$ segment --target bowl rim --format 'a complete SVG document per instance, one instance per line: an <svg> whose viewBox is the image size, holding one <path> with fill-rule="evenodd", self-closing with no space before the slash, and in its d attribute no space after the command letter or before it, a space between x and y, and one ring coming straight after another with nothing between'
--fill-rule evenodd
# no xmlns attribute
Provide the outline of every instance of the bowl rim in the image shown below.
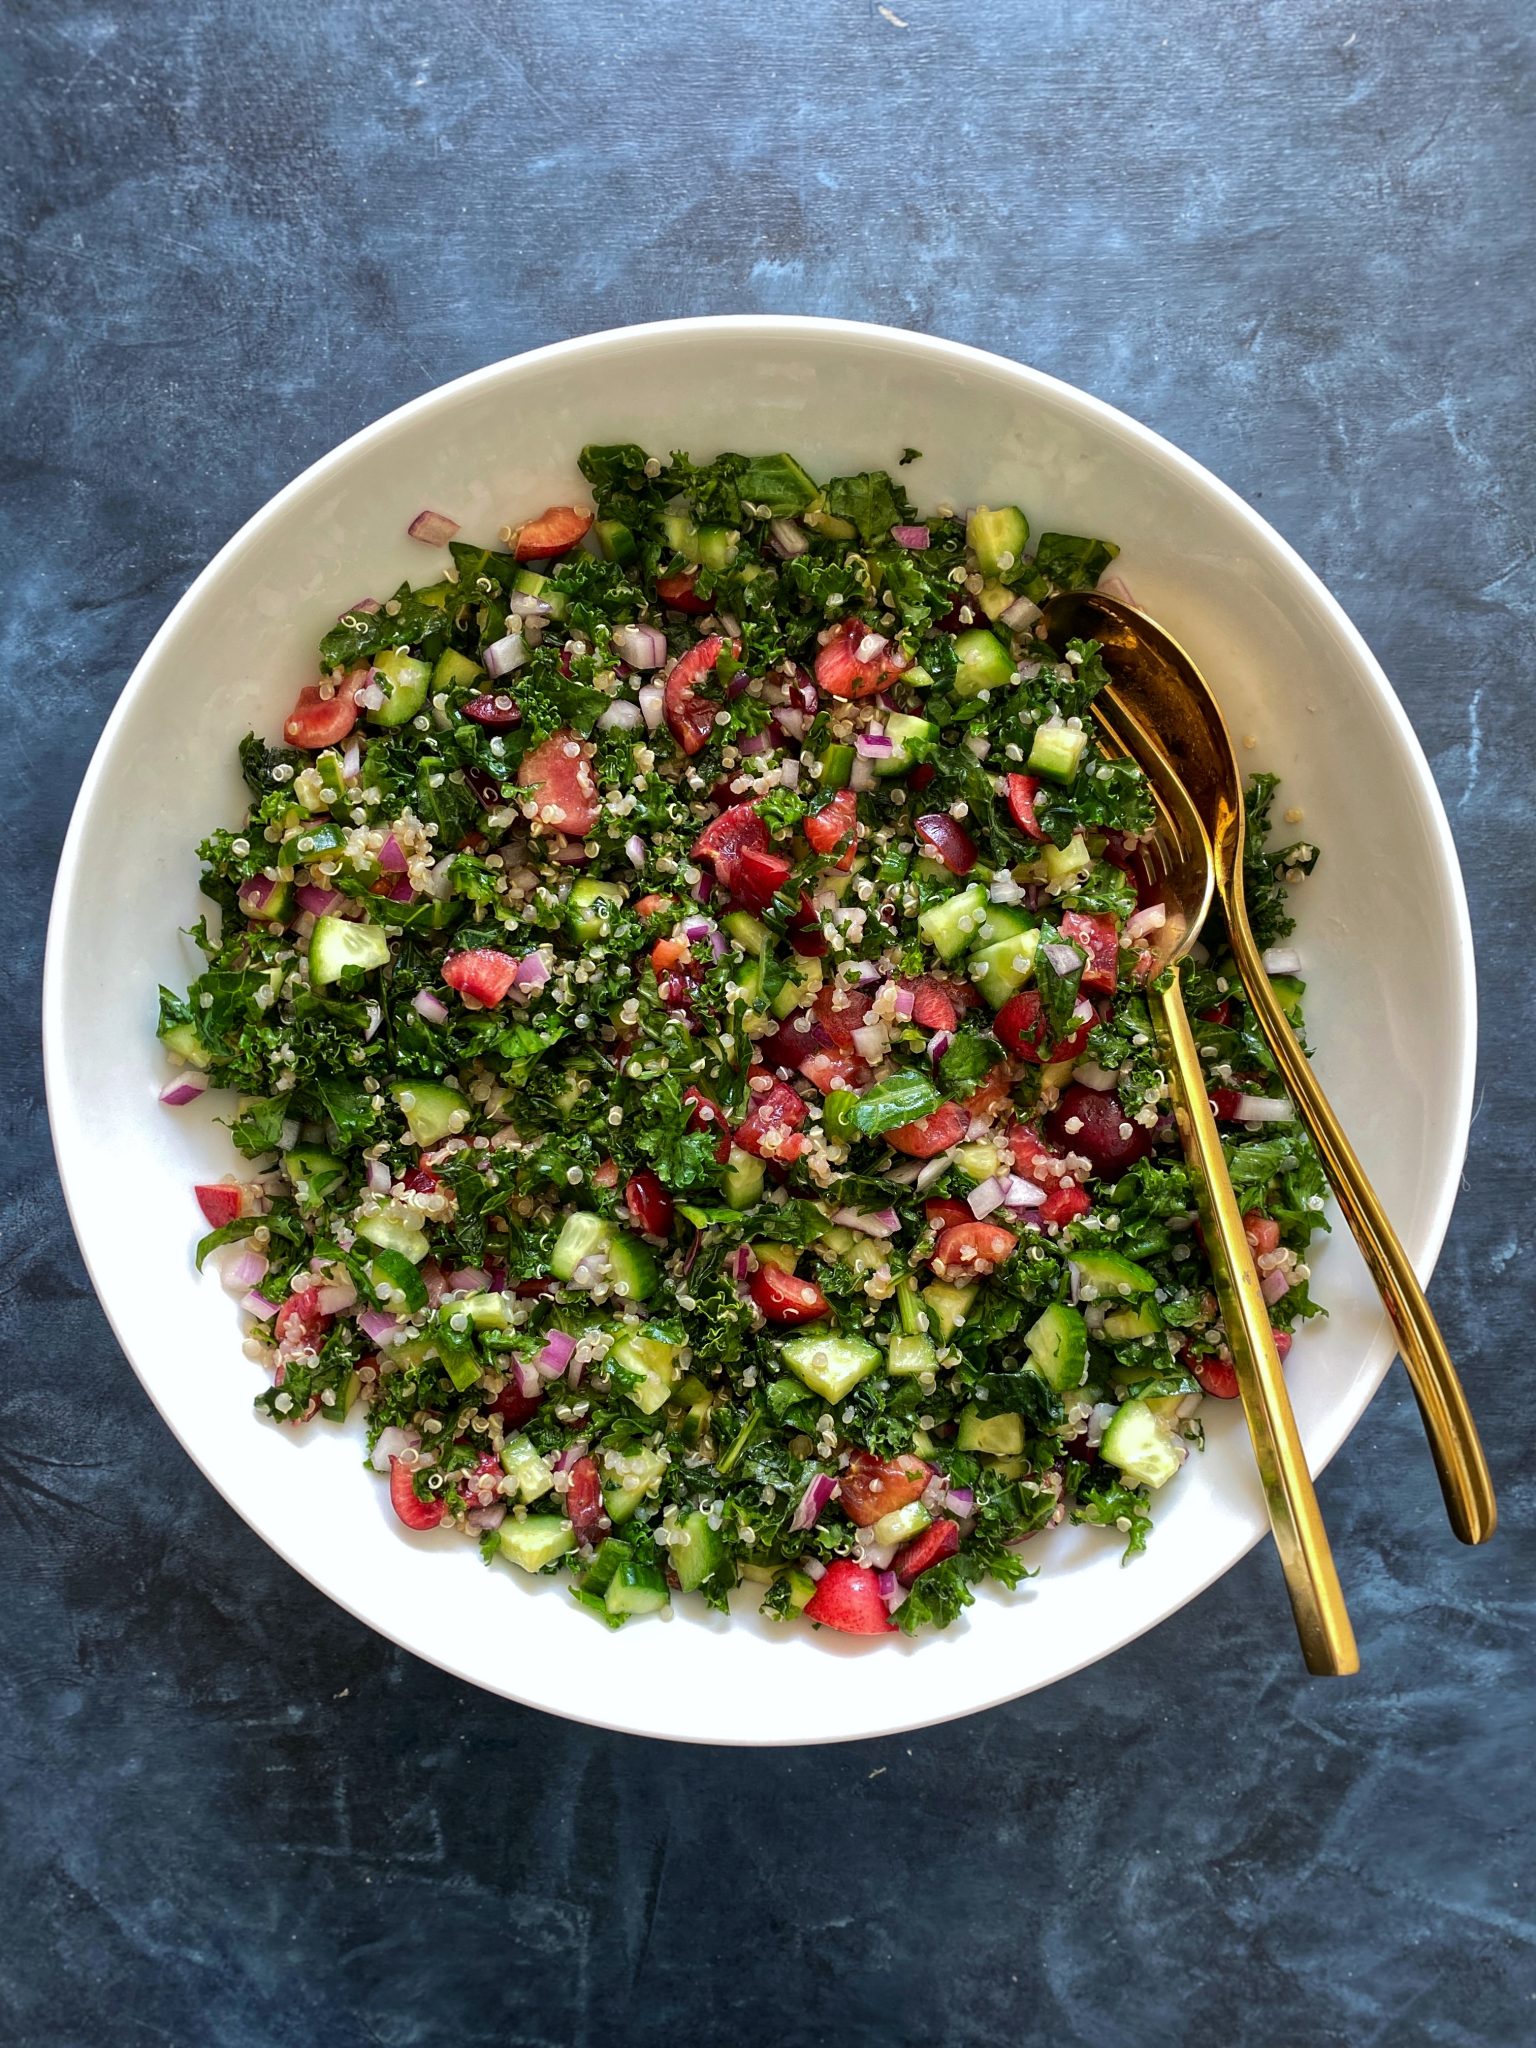
<svg viewBox="0 0 1536 2048"><path fill-rule="evenodd" d="M1392 731L1417 790L1443 883L1458 987L1453 1000L1462 1057L1441 1082L1450 1100L1453 1151L1435 1194L1414 1269L1427 1287L1446 1237L1469 1141L1477 1057L1477 1002L1474 946L1465 886L1448 818L1423 747L1383 668L1337 598L1294 547L1221 478L1133 415L1062 379L994 352L917 330L827 316L736 313L653 321L572 336L499 359L411 397L329 449L271 496L222 544L177 600L139 657L106 719L79 786L61 850L47 925L41 1003L45 1091L56 1169L82 1260L116 1343L149 1393L102 1288L81 1223L58 1108L70 1088L64 1068L63 937L84 878L80 855L87 821L122 727L184 617L208 586L239 560L303 493L362 449L389 438L399 426L531 365L598 354L648 341L725 333L750 334L783 343L820 337L878 343L959 371L1003 372L1023 390L1042 393L1138 444L1215 498L1240 523L1252 545L1298 578L1355 661L1362 683ZM377 1632L462 1681L586 1725L665 1740L731 1745L734 1739L647 1729L604 1715L539 1706L439 1655L403 1642L378 1616L343 1598L299 1559L281 1536L257 1527L254 1532L318 1590ZM1179 1600L1106 1648L1089 1645L1044 1683L1055 1684L1135 1640L1194 1600L1247 1554L1266 1532L1261 1528ZM782 1745L874 1739L988 1710L1040 1688L1025 1684L914 1722L893 1719L847 1735L789 1737ZM1315 1475L1327 1465L1356 1426L1393 1362L1392 1352L1342 1413L1337 1442L1308 1461ZM227 1501L222 1487L151 1393L156 1411L202 1474Z"/></svg>

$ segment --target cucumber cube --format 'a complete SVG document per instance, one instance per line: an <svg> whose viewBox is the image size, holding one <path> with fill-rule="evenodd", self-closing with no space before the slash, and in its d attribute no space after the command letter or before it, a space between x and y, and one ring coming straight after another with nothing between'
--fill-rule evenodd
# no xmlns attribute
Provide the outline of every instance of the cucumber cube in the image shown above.
<svg viewBox="0 0 1536 2048"><path fill-rule="evenodd" d="M1029 526L1026 516L1017 506L1006 506L993 509L979 505L969 515L966 526L966 541L984 576L990 579L997 578L1018 562L1028 542Z"/></svg>
<svg viewBox="0 0 1536 2048"><path fill-rule="evenodd" d="M1039 931L1033 929L991 942L976 950L967 962L967 969L975 986L994 1010L998 1009L1031 977L1040 940Z"/></svg>
<svg viewBox="0 0 1536 2048"><path fill-rule="evenodd" d="M614 910L625 903L626 893L619 885L606 881L582 879L574 883L567 900L567 922L573 937L585 944L597 942L606 935Z"/></svg>
<svg viewBox="0 0 1536 2048"><path fill-rule="evenodd" d="M1064 721L1050 720L1037 728L1027 763L1028 771L1068 786L1074 782L1087 744L1086 729L1067 725Z"/></svg>
<svg viewBox="0 0 1536 2048"><path fill-rule="evenodd" d="M855 1336L814 1335L790 1340L780 1347L784 1362L805 1385L831 1403L840 1400L883 1362L884 1355L875 1345Z"/></svg>
<svg viewBox="0 0 1536 2048"><path fill-rule="evenodd" d="M961 1285L935 1280L922 1290L922 1298L931 1324L941 1341L947 1342L963 1326L978 1290L975 1284Z"/></svg>
<svg viewBox="0 0 1536 2048"><path fill-rule="evenodd" d="M1049 881L1060 888L1088 871L1091 865L1091 856L1081 833L1074 833L1067 846L1061 849L1050 843L1044 848L1043 862Z"/></svg>
<svg viewBox="0 0 1536 2048"><path fill-rule="evenodd" d="M432 667L400 649L385 649L373 656L373 673L375 685L384 691L384 701L366 714L370 722L381 727L395 727L405 724L423 710L432 678Z"/></svg>
<svg viewBox="0 0 1536 2048"><path fill-rule="evenodd" d="M348 968L357 968L367 971L386 966L390 957L386 934L379 927L331 916L322 916L316 920L310 939L308 958L311 985L318 988L335 983Z"/></svg>
<svg viewBox="0 0 1536 2048"><path fill-rule="evenodd" d="M892 1378L937 1373L938 1361L934 1344L927 1336L898 1332L891 1337L888 1344L886 1370Z"/></svg>
<svg viewBox="0 0 1536 2048"><path fill-rule="evenodd" d="M500 1455L503 1471L516 1482L519 1500L529 1505L552 1490L554 1483L553 1469L524 1436L519 1435L508 1439L503 1443Z"/></svg>
<svg viewBox="0 0 1536 2048"><path fill-rule="evenodd" d="M932 1517L920 1501L914 1501L901 1508L893 1510L882 1516L874 1523L872 1531L877 1543L883 1546L899 1546L910 1541L930 1525Z"/></svg>
<svg viewBox="0 0 1536 2048"><path fill-rule="evenodd" d="M694 1510L680 1521L668 1550L668 1559L683 1591L696 1591L718 1575L722 1586L727 1583L727 1562L723 1540L701 1511Z"/></svg>
<svg viewBox="0 0 1536 2048"><path fill-rule="evenodd" d="M944 961L953 960L974 946L988 907L987 891L979 884L973 883L950 897L931 905L918 915L917 924L920 933Z"/></svg>
<svg viewBox="0 0 1536 2048"><path fill-rule="evenodd" d="M1100 1458L1120 1469L1129 1480L1152 1489L1159 1488L1176 1474L1182 1462L1181 1448L1167 1432L1145 1400L1132 1398L1121 1405L1105 1430L1100 1446Z"/></svg>
<svg viewBox="0 0 1536 2048"><path fill-rule="evenodd" d="M973 628L956 636L955 647L958 665L953 685L954 695L962 700L974 697L982 692L1009 687L1014 673L1013 657L996 635L984 628Z"/></svg>
<svg viewBox="0 0 1536 2048"><path fill-rule="evenodd" d="M1057 1303L1047 1308L1025 1334L1025 1343L1032 1366L1055 1391L1066 1392L1082 1385L1087 1373L1087 1338L1084 1318L1078 1310L1068 1305Z"/></svg>
<svg viewBox="0 0 1536 2048"><path fill-rule="evenodd" d="M390 1092L401 1111L413 1143L424 1148L460 1131L472 1115L471 1104L459 1091L438 1083L403 1080L391 1084Z"/></svg>
<svg viewBox="0 0 1536 2048"><path fill-rule="evenodd" d="M1016 1413L1004 1413L982 1418L972 1405L961 1412L955 1444L960 1450L1001 1456L1016 1455L1022 1452L1024 1441L1023 1417Z"/></svg>
<svg viewBox="0 0 1536 2048"><path fill-rule="evenodd" d="M530 1573L537 1573L575 1548L577 1540L575 1529L564 1516L529 1516L522 1519L507 1518L500 1526L498 1538L501 1555L509 1562Z"/></svg>

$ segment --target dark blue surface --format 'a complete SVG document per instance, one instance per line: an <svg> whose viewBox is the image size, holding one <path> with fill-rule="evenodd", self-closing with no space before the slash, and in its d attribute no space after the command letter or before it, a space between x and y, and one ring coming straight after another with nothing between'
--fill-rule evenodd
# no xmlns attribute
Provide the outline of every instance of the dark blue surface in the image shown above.
<svg viewBox="0 0 1536 2048"><path fill-rule="evenodd" d="M1532 2038L1531 1115L1533 299L1531 11L1517 0L1208 3L807 0L467 0L111 6L15 0L1 22L0 312L11 401L0 487L6 581L8 1047L15 1047L2 1241L0 2037L10 2043L552 2048L609 2040L772 2048L895 2042L1501 2048ZM825 312L927 328L1037 363L1148 420L1250 496L1330 582L1387 664L1441 775L1473 899L1485 1012L1481 1095L1465 1189L1433 1294L1487 1430L1506 1523L1493 1549L1466 1553L1448 1536L1405 1382L1394 1375L1321 1488L1366 1667L1334 1687L1301 1678L1275 1567L1262 1552L1149 1639L1041 1697L921 1736L812 1753L683 1752L585 1731L473 1694L369 1635L280 1565L199 1479L140 1393L87 1289L51 1174L36 1057L36 995L47 888L78 775L131 662L204 559L279 485L344 435L429 385L521 348L633 319L737 309Z"/></svg>

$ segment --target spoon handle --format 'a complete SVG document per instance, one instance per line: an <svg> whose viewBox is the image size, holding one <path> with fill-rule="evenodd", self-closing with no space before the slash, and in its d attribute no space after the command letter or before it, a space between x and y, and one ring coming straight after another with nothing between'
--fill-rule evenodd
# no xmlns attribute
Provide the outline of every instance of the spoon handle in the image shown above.
<svg viewBox="0 0 1536 2048"><path fill-rule="evenodd" d="M1300 1440L1260 1285L1229 1176L1175 967L1163 986L1149 992L1154 1020L1174 1077L1174 1112L1195 1186L1196 1200L1269 1516L1308 1671L1318 1675L1346 1675L1359 1670L1358 1651Z"/></svg>
<svg viewBox="0 0 1536 2048"><path fill-rule="evenodd" d="M1485 1543L1494 1533L1498 1513L1489 1470L1464 1391L1420 1284L1367 1176L1272 991L1240 903L1223 892L1232 948L1244 989L1302 1121L1316 1145L1330 1183L1392 1321L1400 1351L1420 1409L1453 1531L1465 1544Z"/></svg>

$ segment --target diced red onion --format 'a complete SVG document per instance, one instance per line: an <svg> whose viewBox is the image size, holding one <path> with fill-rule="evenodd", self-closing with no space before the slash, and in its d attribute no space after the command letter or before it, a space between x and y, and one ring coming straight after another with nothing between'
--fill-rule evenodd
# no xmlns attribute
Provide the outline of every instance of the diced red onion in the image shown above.
<svg viewBox="0 0 1536 2048"><path fill-rule="evenodd" d="M778 518L771 521L768 528L769 542L784 559L791 559L807 552L810 545L809 537L794 520L787 518Z"/></svg>
<svg viewBox="0 0 1536 2048"><path fill-rule="evenodd" d="M415 899L416 891L408 876L400 876L387 893L388 900L399 903L410 903Z"/></svg>
<svg viewBox="0 0 1536 2048"><path fill-rule="evenodd" d="M1291 946L1278 946L1266 950L1262 957L1264 969L1269 976L1290 976L1301 973L1302 964L1299 952Z"/></svg>
<svg viewBox="0 0 1536 2048"><path fill-rule="evenodd" d="M589 1447L588 1440L578 1439L563 1448L552 1462L552 1469L556 1472L564 1472L569 1470L587 1454Z"/></svg>
<svg viewBox="0 0 1536 2048"><path fill-rule="evenodd" d="M905 1022L913 1019L916 997L916 990L898 986L893 1001L892 1010L896 1019Z"/></svg>
<svg viewBox="0 0 1536 2048"><path fill-rule="evenodd" d="M374 1159L369 1161L366 1174L367 1186L372 1193L387 1194L391 1185L391 1176L388 1164L382 1159Z"/></svg>
<svg viewBox="0 0 1536 2048"><path fill-rule="evenodd" d="M855 737L855 754L872 761L887 760L895 753L895 744L885 732L873 728Z"/></svg>
<svg viewBox="0 0 1536 2048"><path fill-rule="evenodd" d="M617 628L612 636L615 651L633 669L647 671L660 667L666 660L668 651L666 637L660 629L652 626L629 623Z"/></svg>
<svg viewBox="0 0 1536 2048"><path fill-rule="evenodd" d="M400 1326L400 1319L385 1311L371 1307L357 1317L357 1327L372 1343L381 1345L389 1342Z"/></svg>
<svg viewBox="0 0 1536 2048"><path fill-rule="evenodd" d="M1239 1096L1233 1115L1237 1121L1252 1122L1290 1122L1295 1120L1295 1107L1287 1096L1269 1098L1244 1094Z"/></svg>
<svg viewBox="0 0 1536 2048"><path fill-rule="evenodd" d="M999 1176L992 1175L972 1189L967 1197L967 1203L973 1216L979 1220L986 1217L1003 1204L1005 1197L1005 1184Z"/></svg>
<svg viewBox="0 0 1536 2048"><path fill-rule="evenodd" d="M415 1011L430 1023L440 1025L448 1022L449 1014L447 1006L434 994L427 990L420 990L412 999L412 1006Z"/></svg>
<svg viewBox="0 0 1536 2048"><path fill-rule="evenodd" d="M1091 1060L1084 1060L1077 1064L1073 1072L1073 1079L1092 1090L1099 1093L1110 1092L1116 1088L1119 1077L1117 1071L1109 1070Z"/></svg>
<svg viewBox="0 0 1536 2048"><path fill-rule="evenodd" d="M889 1048L888 1033L879 1025L866 1024L855 1028L851 1035L854 1048L862 1059L870 1065L876 1065L883 1059Z"/></svg>
<svg viewBox="0 0 1536 2048"><path fill-rule="evenodd" d="M296 899L301 909L317 917L332 915L344 900L341 892L327 889L315 884L304 884L296 891Z"/></svg>
<svg viewBox="0 0 1536 2048"><path fill-rule="evenodd" d="M557 1378L564 1374L576 1349L576 1339L566 1332L556 1329L549 1332L543 1346L532 1360L536 1368L546 1378Z"/></svg>
<svg viewBox="0 0 1536 2048"><path fill-rule="evenodd" d="M316 1305L322 1314L332 1316L342 1314L354 1306L358 1298L356 1286L349 1275L344 1274L334 1278L316 1291Z"/></svg>
<svg viewBox="0 0 1536 2048"><path fill-rule="evenodd" d="M383 872L399 874L407 871L408 861L395 835L392 831L386 838L379 851L378 858L379 867Z"/></svg>
<svg viewBox="0 0 1536 2048"><path fill-rule="evenodd" d="M613 700L600 716L597 722L599 729L605 731L639 731L644 729L644 716L638 703L621 698Z"/></svg>
<svg viewBox="0 0 1536 2048"><path fill-rule="evenodd" d="M756 1269L757 1261L749 1246L740 1245L730 1256L727 1262L727 1269L733 1279L739 1282L745 1282Z"/></svg>
<svg viewBox="0 0 1536 2048"><path fill-rule="evenodd" d="M549 858L559 864L570 865L581 864L589 857L583 841L572 839L565 839L549 848Z"/></svg>
<svg viewBox="0 0 1536 2048"><path fill-rule="evenodd" d="M1275 1268L1261 1277L1260 1290L1266 1304L1272 1306L1278 1303L1289 1290L1292 1284L1289 1270L1285 1268Z"/></svg>
<svg viewBox="0 0 1536 2048"><path fill-rule="evenodd" d="M207 1076L195 1070L186 1070L166 1083L160 1092L159 1099L162 1104L176 1107L185 1106L196 1099L208 1089Z"/></svg>
<svg viewBox="0 0 1536 2048"><path fill-rule="evenodd" d="M447 1277L448 1290L457 1293L476 1293L486 1291L490 1285L489 1275L483 1268L467 1268L454 1269Z"/></svg>
<svg viewBox="0 0 1536 2048"><path fill-rule="evenodd" d="M1075 973L1081 964L1081 955L1075 947L1065 941L1047 942L1040 948L1041 954L1058 976L1067 977Z"/></svg>
<svg viewBox="0 0 1536 2048"><path fill-rule="evenodd" d="M876 780L873 761L866 756L857 756L850 769L848 787L858 793L863 793L873 789Z"/></svg>
<svg viewBox="0 0 1536 2048"><path fill-rule="evenodd" d="M894 1614L905 1602L909 1595L909 1589L902 1586L893 1570L887 1569L878 1572L877 1583L881 1597L889 1613Z"/></svg>
<svg viewBox="0 0 1536 2048"><path fill-rule="evenodd" d="M444 545L460 531L459 523L439 512L425 509L418 513L407 528L407 536L434 546Z"/></svg>
<svg viewBox="0 0 1536 2048"><path fill-rule="evenodd" d="M841 1208L833 1214L832 1220L835 1225L877 1238L890 1238L900 1229L900 1219L894 1208L886 1208L876 1212L865 1212L850 1208Z"/></svg>
<svg viewBox="0 0 1536 2048"><path fill-rule="evenodd" d="M811 1557L806 1557L801 1560L799 1568L814 1582L818 1581L825 1575L826 1565L822 1560Z"/></svg>
<svg viewBox="0 0 1536 2048"><path fill-rule="evenodd" d="M277 1314L280 1304L274 1303L258 1291L252 1290L241 1299L240 1306L245 1312L262 1321L269 1320Z"/></svg>
<svg viewBox="0 0 1536 2048"><path fill-rule="evenodd" d="M889 643L887 636L873 632L865 632L854 652L854 659L861 664L873 661L887 650Z"/></svg>
<svg viewBox="0 0 1536 2048"><path fill-rule="evenodd" d="M838 1481L831 1475L818 1473L810 1479L787 1526L790 1533L806 1532L815 1525L821 1513L836 1494Z"/></svg>
<svg viewBox="0 0 1536 2048"><path fill-rule="evenodd" d="M381 608L380 601L370 596L356 602L348 607L343 613L338 615L339 622L358 615L365 616L376 614Z"/></svg>
<svg viewBox="0 0 1536 2048"><path fill-rule="evenodd" d="M524 619L547 619L553 615L553 606L549 601L535 594L514 591L506 598L506 609L509 615Z"/></svg>
<svg viewBox="0 0 1536 2048"><path fill-rule="evenodd" d="M639 689L637 697L647 729L653 731L658 729L663 720L665 695L664 686L657 684L646 684Z"/></svg>
<svg viewBox="0 0 1536 2048"><path fill-rule="evenodd" d="M529 659L529 649L521 632L513 632L496 641L485 649L482 660L487 673L491 678L496 679L521 667Z"/></svg>
<svg viewBox="0 0 1536 2048"><path fill-rule="evenodd" d="M984 761L990 753L991 741L985 735L973 734L967 736L964 743L966 747L978 761Z"/></svg>
<svg viewBox="0 0 1536 2048"><path fill-rule="evenodd" d="M1002 1176L1004 1206L1012 1208L1028 1208L1040 1206L1047 1200L1046 1191L1027 1178L1016 1174Z"/></svg>
<svg viewBox="0 0 1536 2048"><path fill-rule="evenodd" d="M958 1519L966 1519L974 1514L976 1505L973 1489L962 1487L948 1489L944 1503L946 1510Z"/></svg>
<svg viewBox="0 0 1536 2048"><path fill-rule="evenodd" d="M484 1531L497 1529L506 1516L508 1505L505 1500L469 1510L465 1515L466 1526Z"/></svg>
<svg viewBox="0 0 1536 2048"><path fill-rule="evenodd" d="M345 781L355 780L360 772L362 759L361 744L356 740L350 740L342 756L342 774Z"/></svg>
<svg viewBox="0 0 1536 2048"><path fill-rule="evenodd" d="M922 1192L941 1178L950 1169L954 1162L954 1152L950 1151L939 1155L922 1165L915 1179L914 1186L918 1192Z"/></svg>
<svg viewBox="0 0 1536 2048"><path fill-rule="evenodd" d="M898 1546L867 1543L860 1546L858 1561L880 1573L889 1568L894 1558Z"/></svg>
<svg viewBox="0 0 1536 2048"><path fill-rule="evenodd" d="M550 980L550 969L539 952L530 952L520 960L517 972L517 986L524 988L540 988Z"/></svg>
<svg viewBox="0 0 1536 2048"><path fill-rule="evenodd" d="M625 852L632 865L637 869L643 869L647 856L647 846L642 836L636 833L625 842Z"/></svg>
<svg viewBox="0 0 1536 2048"><path fill-rule="evenodd" d="M796 741L803 740L807 723L807 715L802 711L787 706L777 712L775 722L787 737Z"/></svg>
<svg viewBox="0 0 1536 2048"><path fill-rule="evenodd" d="M1032 624L1041 616L1041 608L1025 596L1021 596L1014 599L998 617L998 622L1011 631L1019 631Z"/></svg>
<svg viewBox="0 0 1536 2048"><path fill-rule="evenodd" d="M814 682L801 670L794 680L785 685L787 703L802 712L808 717L814 716L819 707L819 692Z"/></svg>
<svg viewBox="0 0 1536 2048"><path fill-rule="evenodd" d="M240 907L247 915L258 916L263 912L272 895L279 885L264 875L257 875L248 880L239 887L238 896Z"/></svg>
<svg viewBox="0 0 1536 2048"><path fill-rule="evenodd" d="M801 777L801 764L798 758L792 756L785 759L780 766L779 775L781 786L788 788L797 787Z"/></svg>
<svg viewBox="0 0 1536 2048"><path fill-rule="evenodd" d="M239 1248L238 1256L228 1262L222 1269L221 1277L225 1286L232 1292L245 1292L258 1286L268 1270L268 1261L263 1254L247 1244Z"/></svg>
<svg viewBox="0 0 1536 2048"><path fill-rule="evenodd" d="M896 525L891 528L891 538L897 545L913 550L921 551L927 549L931 543L930 529L925 525Z"/></svg>
<svg viewBox="0 0 1536 2048"><path fill-rule="evenodd" d="M931 1062L936 1065L941 1063L954 1041L954 1033L947 1030L939 1030L930 1038L929 1049Z"/></svg>
<svg viewBox="0 0 1536 2048"><path fill-rule="evenodd" d="M421 1441L421 1433L413 1428L390 1426L382 1430L368 1460L376 1472L388 1474L391 1460L419 1448Z"/></svg>
<svg viewBox="0 0 1536 2048"><path fill-rule="evenodd" d="M691 942L707 942L714 960L718 962L725 958L729 949L727 941L712 920L695 916L685 921L682 928L685 937Z"/></svg>
<svg viewBox="0 0 1536 2048"><path fill-rule="evenodd" d="M531 1400L539 1398L543 1391L545 1383L541 1375L531 1360L515 1358L511 1362L510 1371L522 1398Z"/></svg>
<svg viewBox="0 0 1536 2048"><path fill-rule="evenodd" d="M1138 910L1128 920L1125 927L1125 937L1133 943L1163 928L1167 922L1167 907L1159 902Z"/></svg>

